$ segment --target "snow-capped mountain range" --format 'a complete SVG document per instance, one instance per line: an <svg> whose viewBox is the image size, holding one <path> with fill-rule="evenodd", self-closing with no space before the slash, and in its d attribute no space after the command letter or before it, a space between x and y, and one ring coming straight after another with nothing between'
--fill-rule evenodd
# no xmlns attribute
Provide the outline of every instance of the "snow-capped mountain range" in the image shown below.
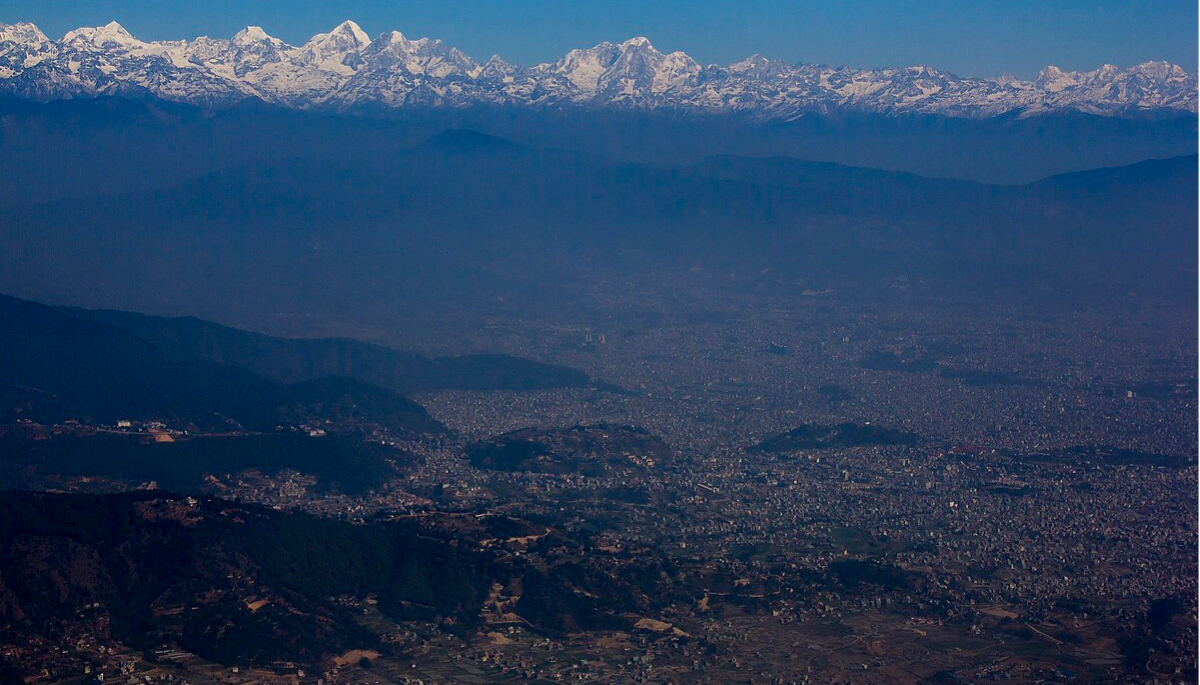
<svg viewBox="0 0 1200 685"><path fill-rule="evenodd" d="M256 27L247 27L229 39L198 38L191 40L141 42L117 23L73 30L55 42L30 23L0 24L0 94L38 100L143 94L210 107L230 106L251 97L290 108L344 111L367 107L465 107L482 104L542 107L597 106L692 112L739 112L760 120L786 120L812 112L855 111L884 114L919 113L976 119L1012 113L1025 116L1065 110L1120 117L1152 112L1197 112L1197 76L1167 62L1148 62L1123 70L1108 64L1090 72L1065 72L1051 65L1034 80L965 78L923 66L875 69L787 63L754 56L727 66L701 65L683 52L660 53L643 37L574 50L555 62L528 67L511 64L496 56L482 64L436 39L409 39L396 30L371 39L355 22L347 21L299 46L288 45Z"/></svg>

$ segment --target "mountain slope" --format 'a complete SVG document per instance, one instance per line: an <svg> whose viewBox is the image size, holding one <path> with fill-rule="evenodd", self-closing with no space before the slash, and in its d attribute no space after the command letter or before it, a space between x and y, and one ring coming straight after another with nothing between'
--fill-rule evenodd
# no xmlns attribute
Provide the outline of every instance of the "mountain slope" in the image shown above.
<svg viewBox="0 0 1200 685"><path fill-rule="evenodd" d="M506 621L516 614L527 629L558 635L597 630L632 630L639 616L657 615L672 601L692 602L702 597L694 579L678 577L672 564L647 554L639 558L606 557L604 564L585 566L578 560L592 551L558 531L528 539L534 553L521 556L505 549L503 531L531 527L528 523L493 514L486 517L435 515L364 525L205 497L187 498L165 493L137 492L96 496L0 492L0 625L16 639L34 640L70 628L105 632L136 650L153 650L169 644L222 664L267 666L287 660L319 672L329 657L355 649L375 649L406 665L411 654L362 621L363 606L371 606L394 621L423 631L467 632L483 625L485 601L499 589L516 600L504 608Z"/></svg>
<svg viewBox="0 0 1200 685"><path fill-rule="evenodd" d="M0 297L0 406L7 421L23 418L51 424L74 418L89 423L112 424L121 419L152 420L207 428L273 431L277 425L334 419L344 422L364 422L423 433L445 430L419 405L391 391L352 379L325 379L288 385L272 381L242 368L206 361L173 359L155 345L110 325L67 315L50 307L9 297Z"/></svg>
<svg viewBox="0 0 1200 685"><path fill-rule="evenodd" d="M299 46L290 46L252 25L230 38L143 42L116 23L73 30L55 42L31 24L0 25L0 92L36 100L142 94L207 106L228 107L250 97L301 109L452 108L491 104L550 109L579 105L623 109L657 109L679 112L735 112L759 120L788 121L813 112L921 113L953 117L983 118L1012 113L1024 116L1069 111L1118 116L1197 111L1196 76L1166 62L1147 62L1123 70L1108 64L1089 72L1066 72L1049 66L1034 80L963 78L923 66L869 69L807 64L790 65L755 56L728 66L702 66L682 52L661 53L644 37L572 51L553 63L521 68L494 57L483 65L438 40L408 38L394 30L371 39L355 23L347 21Z"/></svg>
<svg viewBox="0 0 1200 685"><path fill-rule="evenodd" d="M756 123L720 115L679 118L660 111L614 110L602 115L574 108L550 112L490 106L456 110L397 110L386 116L334 116L261 105L215 111L159 99L100 98L42 103L0 96L0 155L21 174L0 175L0 204L97 196L171 186L228 168L251 164L278 164L300 156L316 164L354 154L382 158L401 153L440 131L467 128L539 148L564 149L641 163L694 164L710 156L782 156L988 182L1027 182L1055 174L1193 153L1197 146L1195 118L1127 119L1080 114L975 120L919 115L891 116L838 113L808 116L790 122Z"/></svg>
<svg viewBox="0 0 1200 685"><path fill-rule="evenodd" d="M0 619L15 633L41 633L64 619L72 621L95 602L100 609L87 612L109 614L113 632L122 642L146 649L169 642L207 658L229 664L268 665L280 659L311 663L352 648L379 646L379 637L363 629L348 610L329 599L335 594L379 593L382 606L400 620L407 604L434 616L471 617L479 612L492 570L483 557L398 526L361 526L212 499L193 500L145 493L93 496L72 496L8 492L0 495ZM193 607L186 611L162 611L163 607ZM249 608L259 597L268 600Z"/></svg>
<svg viewBox="0 0 1200 685"><path fill-rule="evenodd" d="M61 312L73 317L103 322L153 344L170 358L185 361L206 361L244 368L281 383L297 383L330 377L356 379L398 392L407 393L446 389L463 390L528 390L564 387L587 387L593 384L587 375L577 370L506 355L475 355L433 358L348 339L284 339L226 327L193 318L164 318L119 311L60 308Z"/></svg>
<svg viewBox="0 0 1200 685"><path fill-rule="evenodd" d="M467 132L444 134L403 152L382 156L349 151L343 156L237 168L163 190L0 209L0 236L11 249L0 257L0 288L45 293L55 299L162 311L172 307L213 313L227 320L251 320L289 310L368 321L394 320L396 307L425 312L535 311L548 306L578 308L591 280L706 268L712 273L770 273L817 287L874 288L899 273L948 287L1031 291L1031 283L1091 297L1132 288L1181 293L1196 269L1188 248L1195 243L1194 162L1170 160L1125 167L1090 194L1049 181L1025 186L992 186L782 160L726 160L686 166L627 164L579 153L529 148Z"/></svg>

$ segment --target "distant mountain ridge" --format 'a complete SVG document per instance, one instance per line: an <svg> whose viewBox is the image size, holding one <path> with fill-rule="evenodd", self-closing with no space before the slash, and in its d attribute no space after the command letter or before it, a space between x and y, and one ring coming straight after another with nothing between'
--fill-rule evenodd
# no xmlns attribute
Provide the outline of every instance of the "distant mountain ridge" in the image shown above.
<svg viewBox="0 0 1200 685"><path fill-rule="evenodd" d="M1196 156L1150 161L1014 186L996 186L778 158L715 158L689 166L638 165L560 150L541 150L462 131L441 134L405 151L383 157L356 146L341 158L299 158L232 169L164 189L0 208L0 288L30 297L121 309L203 312L210 319L250 322L291 310L351 322L385 321L401 305L416 318L456 311L481 315L580 311L591 303L588 289L612 279L651 273L686 279L730 272L789 288L873 293L899 274L941 291L1108 299L1131 290L1185 298L1194 276ZM212 338L237 356L198 357L241 366L284 382L328 375L359 377L389 387L375 360L387 361L383 348L350 352L333 343L314 356L282 356L216 328ZM581 378L554 387L594 387ZM390 386L400 392L419 390L408 383ZM293 375L318 361L312 376Z"/></svg>
<svg viewBox="0 0 1200 685"><path fill-rule="evenodd" d="M430 357L349 339L285 339L223 326L192 317L176 318L159 317L114 310L91 310L63 307L55 309L66 316L99 322L121 330L153 345L171 359L192 362L208 362L244 368L279 383L303 383L329 377L355 379L401 393L459 390L479 391L508 390L521 391L602 385L580 370L502 354L481 354L450 357Z"/></svg>
<svg viewBox="0 0 1200 685"><path fill-rule="evenodd" d="M1197 76L1167 62L1146 62L1124 70L1112 65L1080 73L1047 66L1035 80L966 78L924 66L867 69L810 64L789 64L756 55L729 65L702 65L681 51L664 54L643 37L571 51L555 62L526 66L510 64L496 55L483 64L438 40L408 38L396 30L371 38L351 20L298 46L289 45L251 25L230 38L142 42L115 21L104 26L75 29L56 42L30 23L0 24L0 94L42 101L112 95L145 95L209 107L229 107L253 98L289 108L338 111L386 108L464 108L481 105L517 106L554 110L578 106L691 113L738 113L760 121L790 121L809 113L864 112L888 115L929 114L960 118L1075 112L1117 117L1197 112Z"/></svg>
<svg viewBox="0 0 1200 685"><path fill-rule="evenodd" d="M351 340L290 340L234 329L193 318L161 318L127 312L54 307L0 295L0 422L21 418L50 423L71 419L110 424L122 419L173 421L209 428L234 426L257 431L273 431L277 425L328 421L342 425L372 424L419 433L441 434L446 428L402 393L447 389L488 390L530 390L594 385L583 371L501 354L432 358Z"/></svg>

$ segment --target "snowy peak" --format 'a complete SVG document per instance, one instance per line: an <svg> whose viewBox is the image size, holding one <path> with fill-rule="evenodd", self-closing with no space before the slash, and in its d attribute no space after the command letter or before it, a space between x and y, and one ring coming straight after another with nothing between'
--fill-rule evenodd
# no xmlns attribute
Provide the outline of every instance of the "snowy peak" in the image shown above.
<svg viewBox="0 0 1200 685"><path fill-rule="evenodd" d="M31 23L24 22L11 25L0 23L0 42L10 42L24 45L37 46L50 42L47 36L35 25Z"/></svg>
<svg viewBox="0 0 1200 685"><path fill-rule="evenodd" d="M379 45L398 44L403 44L408 42L406 38L400 30L392 30L380 35L376 40Z"/></svg>
<svg viewBox="0 0 1200 685"><path fill-rule="evenodd" d="M125 28L115 21L113 21L101 27L89 27L79 28L67 33L61 42L70 45L91 46L101 48L136 48L146 45L132 36Z"/></svg>
<svg viewBox="0 0 1200 685"><path fill-rule="evenodd" d="M510 64L499 55L494 55L483 65L484 72L506 73L514 69L514 65Z"/></svg>
<svg viewBox="0 0 1200 685"><path fill-rule="evenodd" d="M1082 75L1080 72L1067 72L1054 65L1050 65L1041 70L1033 85L1038 89L1051 93L1059 93L1065 90L1076 87L1080 84Z"/></svg>
<svg viewBox="0 0 1200 685"><path fill-rule="evenodd" d="M1026 111L1034 113L1066 109L1099 114L1117 115L1140 111L1156 110L1197 111L1197 78L1174 64L1151 61L1123 70L1114 65L1106 64L1092 71L1065 71L1054 66L1045 67L1030 86L1042 95L1030 104Z"/></svg>
<svg viewBox="0 0 1200 685"><path fill-rule="evenodd" d="M733 73L761 76L781 74L788 70L788 66L781 61L768 59L760 55L757 54L729 65L728 70Z"/></svg>
<svg viewBox="0 0 1200 685"><path fill-rule="evenodd" d="M599 96L606 101L632 101L654 95L680 85L699 74L701 67L682 51L665 55L660 52L644 37L635 37L618 44L604 42L592 48L572 50L558 62L537 67L544 72L561 75L586 94Z"/></svg>
<svg viewBox="0 0 1200 685"><path fill-rule="evenodd" d="M577 49L569 51L563 58L551 65L542 65L548 72L562 75L575 86L586 93L595 93L600 80L612 64L616 56L616 48L610 43L605 42L589 49Z"/></svg>
<svg viewBox="0 0 1200 685"><path fill-rule="evenodd" d="M347 20L329 32L315 35L300 49L297 61L301 63L311 65L321 70L337 72L346 75L351 75L362 63L361 53L371 42L369 36L354 22Z"/></svg>
<svg viewBox="0 0 1200 685"><path fill-rule="evenodd" d="M333 37L338 37L352 42L361 48L370 43L370 38L366 33L358 24L351 20L346 20L327 35Z"/></svg>
<svg viewBox="0 0 1200 685"><path fill-rule="evenodd" d="M51 40L34 25L30 23L19 23L14 25L0 24L0 92L4 92L2 87L3 79L10 78L38 65L38 64L56 56L58 49L57 44Z"/></svg>
<svg viewBox="0 0 1200 685"><path fill-rule="evenodd" d="M1182 68L1165 61L1147 61L1133 67L1132 71L1150 78L1162 79L1179 78L1185 78L1189 75Z"/></svg>
<svg viewBox="0 0 1200 685"><path fill-rule="evenodd" d="M491 105L549 108L576 106L633 108L688 113L728 112L758 120L789 120L812 113L851 111L884 115L917 114L974 118L1073 111L1105 116L1131 116L1144 112L1197 112L1197 77L1173 64L1151 61L1125 69L1109 64L1090 71L1068 71L1049 65L1032 80L964 78L923 65L874 69L786 63L756 55L725 66L702 66L683 52L662 53L644 36L572 50L556 61L529 67L510 64L495 56L483 65L437 39L409 39L399 31L384 32L373 41L355 22L348 20L294 48L254 25L228 39L200 37L192 41L139 41L118 23L75 29L56 42L30 23L0 24L0 95L46 100L138 92L209 107L229 105L250 97L293 108L344 110L362 107L463 107Z"/></svg>
<svg viewBox="0 0 1200 685"><path fill-rule="evenodd" d="M210 61L215 62L219 60L221 56L227 54L231 49L232 41L227 39L215 39L204 36L200 36L187 44L184 54L189 61L196 64L202 64Z"/></svg>
<svg viewBox="0 0 1200 685"><path fill-rule="evenodd" d="M391 31L380 36L363 51L364 68L372 70L389 69L427 77L444 78L455 76L473 75L479 67L476 63L457 49L447 46L439 40L424 38L409 41L400 31Z"/></svg>
<svg viewBox="0 0 1200 685"><path fill-rule="evenodd" d="M369 36L354 22L347 20L328 32L315 35L303 46L302 50L331 53L336 52L360 51L371 43Z"/></svg>
<svg viewBox="0 0 1200 685"><path fill-rule="evenodd" d="M241 48L261 45L266 44L278 49L286 49L288 46L280 40L273 37L268 34L259 26L247 26L233 36L231 43L233 46Z"/></svg>

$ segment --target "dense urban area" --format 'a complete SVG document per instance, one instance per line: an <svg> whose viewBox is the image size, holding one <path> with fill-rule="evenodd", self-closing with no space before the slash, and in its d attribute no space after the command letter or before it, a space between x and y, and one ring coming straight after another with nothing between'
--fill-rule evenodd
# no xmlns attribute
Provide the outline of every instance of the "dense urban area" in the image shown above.
<svg viewBox="0 0 1200 685"><path fill-rule="evenodd" d="M52 638L0 638L6 679L31 685L109 683L373 685L377 683L591 682L604 683L1194 683L1197 672L1197 413L1195 311L1137 297L1067 311L1024 300L1003 306L956 300L901 277L876 298L828 291L764 292L699 288L692 282L646 290L604 283L578 312L519 321L498 312L476 329L452 321L389 337L389 344L439 354L498 351L582 369L603 386L529 391L432 391L413 396L452 432L438 437L375 431L370 439L396 450L394 479L359 494L323 485L319 476L292 469L210 473L192 495L162 495L182 512L213 500L253 503L366 526L399 520L446 531L503 516L523 524L511 534L462 534L461 545L546 568L577 562L620 580L651 558L688 590L647 605L654 611L595 629L546 629L513 612L513 587L492 586L479 625L463 632L431 621L392 621L370 594L338 598L379 641L314 663L220 664L168 642L147 650L122 643L108 627L110 607L91 603L57 626ZM19 424L6 430L43 434L109 432L165 441L194 439L178 427L129 421L109 426ZM41 484L14 472L15 485L73 492L155 488L156 484L79 476ZM498 451L517 443L559 446L512 462ZM335 424L303 424L290 429L315 441L340 430ZM250 594L249 611L279 599Z"/></svg>

